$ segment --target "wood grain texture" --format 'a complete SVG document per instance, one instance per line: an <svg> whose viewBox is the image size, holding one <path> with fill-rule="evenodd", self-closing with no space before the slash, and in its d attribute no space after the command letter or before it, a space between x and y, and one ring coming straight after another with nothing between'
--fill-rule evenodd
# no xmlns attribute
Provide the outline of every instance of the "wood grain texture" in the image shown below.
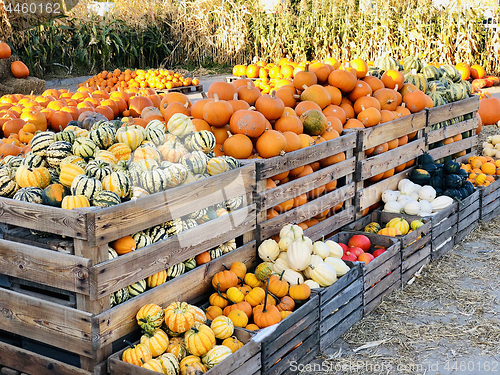
<svg viewBox="0 0 500 375"><path fill-rule="evenodd" d="M432 131L427 131L426 138L427 144L430 144L441 141L447 138L452 137L456 135L461 134L470 130L475 129L479 126L478 118L476 117L471 119L467 120L454 124Z"/></svg>
<svg viewBox="0 0 500 375"><path fill-rule="evenodd" d="M431 259L432 261L443 256L445 254L453 249L455 245L453 238L451 238L451 239L443 244L438 248L437 249L432 251L431 255Z"/></svg>
<svg viewBox="0 0 500 375"><path fill-rule="evenodd" d="M384 281L389 284L392 282L392 284L387 286L383 285L379 286L385 288L381 294L372 299L368 301L365 293L364 307L364 311L363 315L365 316L372 312L375 308L379 306L385 296L387 296L395 290L401 288L400 269L397 273L397 278L394 276L393 278L385 280Z"/></svg>
<svg viewBox="0 0 500 375"><path fill-rule="evenodd" d="M427 151L435 160L443 158L447 156L453 155L462 151L467 150L473 147L477 146L478 140L478 136L473 136L468 138L439 147L435 148L431 150Z"/></svg>
<svg viewBox="0 0 500 375"><path fill-rule="evenodd" d="M90 260L85 258L72 255L58 254L53 251L19 243L4 240L0 240L0 273L36 282L65 290L76 292L89 295L89 276Z"/></svg>
<svg viewBox="0 0 500 375"><path fill-rule="evenodd" d="M455 102L426 110L428 114L427 119L427 125L430 126L449 119L470 113L475 112L479 110L479 98L475 95L469 98Z"/></svg>
<svg viewBox="0 0 500 375"><path fill-rule="evenodd" d="M21 348L16 347L0 341L0 364L28 374L45 375L92 375L92 373L56 360L29 351Z"/></svg>
<svg viewBox="0 0 500 375"><path fill-rule="evenodd" d="M88 357L93 355L91 343L92 339L91 314L80 310L70 308L19 293L4 289L0 289L0 329L52 345Z"/></svg>
<svg viewBox="0 0 500 375"><path fill-rule="evenodd" d="M402 262L402 273L404 273L422 261L423 259L430 258L431 249L431 245L429 244L427 245L404 260Z"/></svg>
<svg viewBox="0 0 500 375"><path fill-rule="evenodd" d="M212 277L219 271L223 270L223 264L229 265L233 262L238 261L245 263L249 269L257 264L257 258L255 242L250 242L237 249L195 269L141 294L94 317L93 322L98 328L98 333L95 338L101 346L107 343L111 343L129 333L138 329L137 323L135 317L138 310L144 305L153 301L163 307L167 307L171 302L178 301L191 301L197 297L213 290L211 282Z"/></svg>
<svg viewBox="0 0 500 375"><path fill-rule="evenodd" d="M336 282L329 287L317 289L320 299L319 303L321 307L333 298L336 298L339 293L354 282L359 279L363 279L363 273L362 268L360 263L353 263L349 262L348 265L351 265L350 270L344 275L338 278Z"/></svg>
<svg viewBox="0 0 500 375"><path fill-rule="evenodd" d="M0 197L0 221L4 223L52 233L80 239L87 239L87 225L85 212L80 210L67 210L39 204L31 203Z"/></svg>
<svg viewBox="0 0 500 375"><path fill-rule="evenodd" d="M61 237L53 236L47 238L43 238L32 234L29 229L20 227L15 227L11 229L4 233L4 239L9 241L22 243L28 245L34 246L40 248L57 251L66 254L74 254L73 239L62 239Z"/></svg>
<svg viewBox="0 0 500 375"><path fill-rule="evenodd" d="M402 284L403 288L404 288L409 280L412 279L416 272L418 272L423 265L429 264L431 259L430 255L426 257L425 257L412 267L406 271L402 273Z"/></svg>
<svg viewBox="0 0 500 375"><path fill-rule="evenodd" d="M380 265L372 271L364 274L363 280L364 284L364 289L365 291L371 288L374 283L376 287L377 285L376 283L383 279L388 275L400 270L401 266L401 257L399 253L398 253L393 256Z"/></svg>
<svg viewBox="0 0 500 375"><path fill-rule="evenodd" d="M358 162L358 166L356 170L356 181L363 181L381 173L383 173L402 164L414 159L422 154L422 150L425 149L425 139L418 139L396 148L376 156L361 160Z"/></svg>
<svg viewBox="0 0 500 375"><path fill-rule="evenodd" d="M349 330L353 325L362 319L363 315L363 311L362 298L357 297L339 310L338 313L340 313L339 317L345 315L346 317L338 323L334 322L333 320L338 318L333 316L332 317L331 327L333 327L330 331L323 335L320 339L320 352L324 352L328 348L334 344L336 340Z"/></svg>
<svg viewBox="0 0 500 375"><path fill-rule="evenodd" d="M432 240L431 235L432 234L428 234L430 235L424 236L420 239L404 248L402 246L401 251L401 255L402 261L403 261L415 253L428 244L430 244Z"/></svg>
<svg viewBox="0 0 500 375"><path fill-rule="evenodd" d="M426 125L426 113L422 111L422 112L413 114L393 121L360 130L359 133L357 151L363 151L389 141L420 130L424 129Z"/></svg>
<svg viewBox="0 0 500 375"><path fill-rule="evenodd" d="M458 222L458 213L455 212L446 219L442 221L437 225L433 227L432 231L432 235L433 243L436 238L441 237L444 232L445 232L449 230L449 228L456 227Z"/></svg>
<svg viewBox="0 0 500 375"><path fill-rule="evenodd" d="M355 214L355 207L351 206L322 221L321 222L310 227L305 230L304 234L312 240L315 241L322 239L323 236L327 236L331 233L346 225L354 220Z"/></svg>
<svg viewBox="0 0 500 375"><path fill-rule="evenodd" d="M491 204L495 205L499 205L500 203L498 199L500 196L500 188L496 188L498 189L492 190L487 194L483 194L481 201L482 202L482 206L485 207ZM483 192L485 192L487 188L488 188L492 185L490 185L485 188L484 188ZM500 181L500 180L496 180L494 184L498 181Z"/></svg>
<svg viewBox="0 0 500 375"><path fill-rule="evenodd" d="M341 291L333 298L328 301L325 301L320 307L320 325L324 321L331 315L336 313L336 311L352 299L358 295L363 293L363 278L359 278L356 280ZM325 332L321 332L322 335Z"/></svg>
<svg viewBox="0 0 500 375"><path fill-rule="evenodd" d="M355 170L356 158L352 157L342 162L325 168L304 177L300 178L266 191L261 194L257 203L260 210L266 210L288 200L338 179L354 172Z"/></svg>
<svg viewBox="0 0 500 375"><path fill-rule="evenodd" d="M477 225L479 220L479 216L480 212L479 211L475 211L470 215L466 218L458 223L457 232L459 234L469 229L470 228L474 229Z"/></svg>
<svg viewBox="0 0 500 375"><path fill-rule="evenodd" d="M174 236L141 249L94 266L91 270L92 287L91 292L91 298L100 298L134 283L151 275L199 254L255 229L255 204L215 219Z"/></svg>
<svg viewBox="0 0 500 375"><path fill-rule="evenodd" d="M255 183L255 164L249 164L238 169L165 191L115 206L95 211L95 238L88 238L91 245L107 243L122 237L188 214L207 207L251 192Z"/></svg>
<svg viewBox="0 0 500 375"><path fill-rule="evenodd" d="M491 184L485 187L480 187L481 191L482 199L483 199L488 195L494 191L498 190L500 187L500 179L498 179Z"/></svg>
<svg viewBox="0 0 500 375"><path fill-rule="evenodd" d="M281 173L325 158L345 151L354 149L357 135L353 132L328 141L324 142L280 156L263 160L255 159L256 166L257 180L263 180Z"/></svg>

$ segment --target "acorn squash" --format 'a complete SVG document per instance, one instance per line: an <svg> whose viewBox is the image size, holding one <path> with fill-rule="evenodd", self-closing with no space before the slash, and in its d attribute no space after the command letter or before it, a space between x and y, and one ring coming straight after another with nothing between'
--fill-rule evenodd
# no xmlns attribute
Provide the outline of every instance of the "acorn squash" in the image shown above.
<svg viewBox="0 0 500 375"><path fill-rule="evenodd" d="M413 169L409 176L409 179L413 182L422 186L424 185L428 185L430 182L431 177L430 173L423 169Z"/></svg>
<svg viewBox="0 0 500 375"><path fill-rule="evenodd" d="M444 177L444 183L446 188L449 189L458 189L462 187L462 181L461 177L455 174L449 174Z"/></svg>
<svg viewBox="0 0 500 375"><path fill-rule="evenodd" d="M434 162L434 161L433 157L429 154L425 152L422 155L418 156L417 160L417 164L420 165L433 164Z"/></svg>
<svg viewBox="0 0 500 375"><path fill-rule="evenodd" d="M458 174L461 168L460 169L460 164L454 161L450 160L449 160L444 163L444 174L448 175L453 174Z"/></svg>
<svg viewBox="0 0 500 375"><path fill-rule="evenodd" d="M458 199L458 200L462 199L462 197L460 191L457 189L450 188L444 191L444 195L454 199Z"/></svg>
<svg viewBox="0 0 500 375"><path fill-rule="evenodd" d="M443 189L444 187L444 183L442 178L438 176L432 176L430 182L430 186L431 186L435 189Z"/></svg>

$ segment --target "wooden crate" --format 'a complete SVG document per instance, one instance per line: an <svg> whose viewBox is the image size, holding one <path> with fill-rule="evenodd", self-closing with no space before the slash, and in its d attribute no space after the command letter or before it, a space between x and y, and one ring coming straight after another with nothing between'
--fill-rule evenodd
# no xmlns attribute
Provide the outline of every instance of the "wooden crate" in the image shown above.
<svg viewBox="0 0 500 375"><path fill-rule="evenodd" d="M80 356L82 369L92 371L111 354L111 344L136 329L133 318L140 307L148 301L159 299L169 302L179 299L187 300L210 288L209 278L220 270L222 263L240 260L251 263L255 260L255 241L249 241L230 253L110 309L109 297L111 293L234 238L250 234L255 228L255 206L252 202L252 188L255 181L254 165L249 165L229 172L113 207L66 210L8 199L0 198L0 222L66 236L62 252L53 252L54 242L43 241L44 247L12 235L6 239L0 239L0 274L75 294L76 308L48 300L44 297L31 295L21 288L0 288L0 306L5 312L0 319L0 329L34 339L40 342L63 348ZM246 194L245 204L242 208L162 241L112 260L108 260L108 242L209 206Z"/></svg>
<svg viewBox="0 0 500 375"><path fill-rule="evenodd" d="M184 86L168 89L156 90L157 95L158 94L160 93L165 94L171 92L179 92L184 94L188 94L196 92L202 92L203 90L203 86L204 85L200 84L198 85Z"/></svg>
<svg viewBox="0 0 500 375"><path fill-rule="evenodd" d="M478 226L480 217L481 209L481 190L477 189L473 194L458 203L457 234L454 239L455 239L455 244L457 244Z"/></svg>
<svg viewBox="0 0 500 375"><path fill-rule="evenodd" d="M477 148L478 137L475 133L475 130L478 126L478 119L475 115L479 108L479 99L476 95L467 99L433 108L427 110L427 125L425 129L425 136L428 153L436 160L450 156L464 151L468 154ZM469 131L472 133L468 138L439 147L429 149L429 146L435 143ZM472 118L446 127L434 130L436 124L465 114L472 114Z"/></svg>
<svg viewBox="0 0 500 375"><path fill-rule="evenodd" d="M261 358L260 343L252 340L254 333L243 329L235 328L234 335L245 345L222 362L205 373L207 375L261 375ZM152 375L158 373L122 361L121 359L124 349L108 357L108 370L110 375Z"/></svg>
<svg viewBox="0 0 500 375"><path fill-rule="evenodd" d="M480 188L481 192L481 204L480 221L489 221L500 215L500 179L494 182L488 186Z"/></svg>
<svg viewBox="0 0 500 375"><path fill-rule="evenodd" d="M315 216L342 203L343 207L340 211L330 215L323 221L306 229L305 234L314 241L354 220L355 209L352 203L355 193L355 184L352 179L355 169L355 158L353 154L356 138L355 132L331 140L277 157L263 160L256 159L252 161L256 166L257 185L255 199L257 206L257 226L256 237L258 243L278 233L284 225L291 223L299 223ZM319 170L309 175L289 182L272 189L266 191L266 179L294 168L315 162L342 152L346 153L346 160ZM266 214L267 210L281 203L335 180L339 181L336 189L272 219L266 221Z"/></svg>
<svg viewBox="0 0 500 375"><path fill-rule="evenodd" d="M444 210L431 215L432 225L432 233L431 256L432 260L441 256L453 248L455 243L454 238L457 234L458 222L458 203L454 203Z"/></svg>
<svg viewBox="0 0 500 375"><path fill-rule="evenodd" d="M365 226L372 222L378 222L383 228L391 220L395 218L405 218L410 223L414 220L422 220L424 225L408 234L394 237L400 241L401 259L401 275L402 285L404 286L422 266L430 262L432 233L432 223L430 218L400 214L389 213L380 211L375 211L370 214L343 228L343 230L359 231L363 231ZM382 237L381 235L375 235Z"/></svg>
<svg viewBox="0 0 500 375"><path fill-rule="evenodd" d="M244 76L240 77L236 76L230 76L226 77L226 83L231 83L237 80L242 79L249 79L256 82L257 78L248 78Z"/></svg>
<svg viewBox="0 0 500 375"><path fill-rule="evenodd" d="M319 342L320 338L319 325L319 296L313 292L310 298L301 307L296 310L292 314L275 326L269 327L261 331L254 339L261 342L261 348L262 364L261 373L264 375L275 375L292 374L297 373L292 370L294 364L305 364L310 362L319 352Z"/></svg>

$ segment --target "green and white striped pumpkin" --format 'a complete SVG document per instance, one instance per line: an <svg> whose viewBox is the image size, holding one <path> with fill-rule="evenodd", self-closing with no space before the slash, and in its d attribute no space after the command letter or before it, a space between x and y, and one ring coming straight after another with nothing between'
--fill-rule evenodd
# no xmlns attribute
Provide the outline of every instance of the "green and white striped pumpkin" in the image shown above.
<svg viewBox="0 0 500 375"><path fill-rule="evenodd" d="M110 296L110 303L112 307L122 303L128 300L130 296L129 293L128 286L117 291Z"/></svg>
<svg viewBox="0 0 500 375"><path fill-rule="evenodd" d="M169 120L167 124L167 128L168 132L175 135L179 137L183 137L194 131L194 127L190 118L184 114L180 113L175 113Z"/></svg>
<svg viewBox="0 0 500 375"><path fill-rule="evenodd" d="M181 372L178 358L173 354L171 353L163 353L159 358L160 361L162 365L163 374L168 375L179 375Z"/></svg>
<svg viewBox="0 0 500 375"><path fill-rule="evenodd" d="M147 280L143 279L133 284L128 286L128 290L130 298L134 297L140 294L145 292L147 287L146 281Z"/></svg>
<svg viewBox="0 0 500 375"><path fill-rule="evenodd" d="M146 127L146 136L147 140L152 142L155 146L159 146L165 143L166 139L166 134L164 128L162 129L159 127L153 127L148 130Z"/></svg>
<svg viewBox="0 0 500 375"><path fill-rule="evenodd" d="M428 90L427 94L430 92L435 91L441 94L442 95L444 95L447 87L443 82L439 80L434 80L436 81L429 81L428 84Z"/></svg>
<svg viewBox="0 0 500 375"><path fill-rule="evenodd" d="M169 277L171 279L175 278L181 275L185 272L185 266L183 262L176 264L168 268L167 269L167 277Z"/></svg>
<svg viewBox="0 0 500 375"><path fill-rule="evenodd" d="M427 80L430 81L437 80L441 77L441 73L437 67L433 65L428 65L422 69L422 73Z"/></svg>
<svg viewBox="0 0 500 375"><path fill-rule="evenodd" d="M231 170L237 169L237 168L241 167L241 165L239 161L233 157L229 156L223 156L228 164Z"/></svg>
<svg viewBox="0 0 500 375"><path fill-rule="evenodd" d="M33 203L42 204L42 197L43 191L41 188L35 187L27 187L19 189L14 195L12 199L16 200Z"/></svg>
<svg viewBox="0 0 500 375"><path fill-rule="evenodd" d="M140 187L142 184L142 177L143 173L147 173L136 169L131 169L133 170L127 170L123 172L128 176L130 180L131 186L136 187L136 186Z"/></svg>
<svg viewBox="0 0 500 375"><path fill-rule="evenodd" d="M19 187L16 182L15 179L12 178L10 170L6 168L2 168L1 170L0 168L0 196L5 197L12 197L19 188Z"/></svg>
<svg viewBox="0 0 500 375"><path fill-rule="evenodd" d="M175 219L171 220L161 224L159 225L162 227L166 230L168 236L170 237L175 235L181 232L182 230L182 221L179 217Z"/></svg>
<svg viewBox="0 0 500 375"><path fill-rule="evenodd" d="M230 167L225 158L221 157L216 157L211 159L210 159L207 164L207 169L209 176L213 176L224 173L230 170Z"/></svg>
<svg viewBox="0 0 500 375"><path fill-rule="evenodd" d="M458 83L462 84L465 88L468 96L472 94L473 89L471 83L468 81L463 81L463 80Z"/></svg>
<svg viewBox="0 0 500 375"><path fill-rule="evenodd" d="M51 183L59 183L60 169L61 168L48 168L49 174L50 172L51 179Z"/></svg>
<svg viewBox="0 0 500 375"><path fill-rule="evenodd" d="M124 172L116 171L103 178L102 183L103 189L106 190L111 191L117 194L121 198L128 197L131 191L131 187L130 180Z"/></svg>
<svg viewBox="0 0 500 375"><path fill-rule="evenodd" d="M187 135L184 140L184 144L188 151L192 152L193 151L201 151L207 154L213 151L216 144L216 140L215 136L212 132L205 130L200 130L202 131L195 132Z"/></svg>
<svg viewBox="0 0 500 375"><path fill-rule="evenodd" d="M448 88L446 98L448 102L453 102L461 100L467 98L468 96L466 89L462 84L458 83L452 83Z"/></svg>
<svg viewBox="0 0 500 375"><path fill-rule="evenodd" d="M237 246L235 238L230 240L218 246L219 249L221 249L222 253L225 254L232 251L236 249Z"/></svg>
<svg viewBox="0 0 500 375"><path fill-rule="evenodd" d="M124 171L128 170L128 164L129 164L128 160L119 160L116 164L112 166L114 172L115 171Z"/></svg>
<svg viewBox="0 0 500 375"><path fill-rule="evenodd" d="M374 65L374 66L379 68L384 71L391 69L395 70L399 70L399 65L397 61L389 55L387 54L375 60Z"/></svg>
<svg viewBox="0 0 500 375"><path fill-rule="evenodd" d="M156 160L152 159L143 159L141 160L140 160L136 163L130 163L132 164L136 164L139 168L140 170L144 172L153 170L158 168L159 167L159 163Z"/></svg>
<svg viewBox="0 0 500 375"><path fill-rule="evenodd" d="M432 100L435 108L436 107L443 105L448 103L447 102L443 96L442 94L446 94L446 92L439 92L435 90L432 91L428 93L428 95Z"/></svg>
<svg viewBox="0 0 500 375"><path fill-rule="evenodd" d="M62 160L60 163L59 167L63 167L66 164L75 164L84 169L86 168L87 163L82 157L74 155L70 155Z"/></svg>
<svg viewBox="0 0 500 375"><path fill-rule="evenodd" d="M178 163L174 163L167 167L162 169L166 178L166 183L167 187L175 187L181 185L187 178L189 173L187 168L182 164Z"/></svg>
<svg viewBox="0 0 500 375"><path fill-rule="evenodd" d="M227 211L232 212L230 211L235 211L240 208L243 204L243 196L239 196L234 198L233 198L226 201L225 204Z"/></svg>
<svg viewBox="0 0 500 375"><path fill-rule="evenodd" d="M154 169L154 170L143 172L141 177L142 181L142 187L151 194L157 193L163 191L167 188L167 177L164 171L160 169Z"/></svg>
<svg viewBox="0 0 500 375"><path fill-rule="evenodd" d="M102 126L90 131L87 137L92 140L98 148L102 149L106 149L110 147L114 143L115 137L115 131L113 127L107 126Z"/></svg>
<svg viewBox="0 0 500 375"><path fill-rule="evenodd" d="M445 77L450 79L454 82L460 82L461 78L461 75L459 71L453 65L449 64L445 64L445 65L440 66L439 70L441 71L442 77Z"/></svg>
<svg viewBox="0 0 500 375"><path fill-rule="evenodd" d="M223 254L222 250L218 247L214 249L208 251L212 260L217 258L223 255Z"/></svg>
<svg viewBox="0 0 500 375"><path fill-rule="evenodd" d="M168 238L169 237L166 229L160 225L158 225L153 227L146 231L146 232L150 237L153 243L155 243L163 240Z"/></svg>
<svg viewBox="0 0 500 375"><path fill-rule="evenodd" d="M208 207L206 210L206 214L198 220L200 223L204 223L218 218L216 211L217 210L212 207Z"/></svg>
<svg viewBox="0 0 500 375"><path fill-rule="evenodd" d="M208 369L211 369L217 365L227 358L232 355L232 351L228 347L221 345L216 345L211 349L202 357L202 361Z"/></svg>
<svg viewBox="0 0 500 375"><path fill-rule="evenodd" d="M162 130L166 135L166 130L167 132L165 125L162 121L158 120L152 120L147 124L145 129L146 133L147 133L152 130Z"/></svg>
<svg viewBox="0 0 500 375"><path fill-rule="evenodd" d="M73 143L72 152L74 155L79 156L85 159L85 158L89 158L93 156L96 150L96 146L94 142L90 139L85 137L77 137Z"/></svg>
<svg viewBox="0 0 500 375"><path fill-rule="evenodd" d="M423 68L423 64L419 57L414 55L411 55L406 57L403 61L402 66L403 66L403 70L408 72L412 70L416 70L417 73L421 72L422 68Z"/></svg>
<svg viewBox="0 0 500 375"><path fill-rule="evenodd" d="M206 156L203 152L199 151L195 151L185 155L180 158L179 162L185 166L191 173L196 174L205 174L207 167L207 163L208 161Z"/></svg>
<svg viewBox="0 0 500 375"><path fill-rule="evenodd" d="M204 208L202 209L197 211L191 212L193 213L188 214L188 218L196 220L200 220L207 214L208 210L208 208Z"/></svg>
<svg viewBox="0 0 500 375"><path fill-rule="evenodd" d="M121 200L119 196L115 193L111 191L103 190L94 196L92 200L92 204L93 206L102 207L110 207L114 205L117 205L121 203Z"/></svg>
<svg viewBox="0 0 500 375"><path fill-rule="evenodd" d="M417 88L425 93L427 91L428 85L427 81L423 74L419 74L414 68L411 72L406 74L405 77L405 83L409 83L415 85Z"/></svg>
<svg viewBox="0 0 500 375"><path fill-rule="evenodd" d="M45 158L50 167L56 168L59 167L62 160L71 155L72 151L72 146L71 142L61 141L54 142L47 148Z"/></svg>
<svg viewBox="0 0 500 375"><path fill-rule="evenodd" d="M442 77L439 79L440 83L441 81L447 90L450 86L450 85L454 83L449 77Z"/></svg>
<svg viewBox="0 0 500 375"><path fill-rule="evenodd" d="M75 133L71 130L67 130L69 131L64 131L56 133L54 137L54 140L55 142L60 141L65 141L71 143L72 143L75 141L76 137Z"/></svg>
<svg viewBox="0 0 500 375"><path fill-rule="evenodd" d="M4 165L10 169L14 171L23 164L23 158L19 156L17 156L7 155L4 159Z"/></svg>
<svg viewBox="0 0 500 375"><path fill-rule="evenodd" d="M31 152L28 152L21 164L31 169L42 167L46 167L46 162L43 157L42 157Z"/></svg>
<svg viewBox="0 0 500 375"><path fill-rule="evenodd" d="M141 231L136 233L132 236L136 243L136 249L138 249L151 245L153 242L150 236L147 234Z"/></svg>
<svg viewBox="0 0 500 375"><path fill-rule="evenodd" d="M196 221L192 219L187 218L183 220L182 221L182 231L186 231L190 229L194 228L199 225L198 224Z"/></svg>
<svg viewBox="0 0 500 375"><path fill-rule="evenodd" d="M42 132L35 135L31 141L31 152L42 157L46 156L46 151L50 145L54 142L55 133L48 131Z"/></svg>
<svg viewBox="0 0 500 375"><path fill-rule="evenodd" d="M127 145L133 152L142 143L146 136L145 129L140 126L136 125L130 125L126 124L128 125L123 126L117 130L115 138L116 141Z"/></svg>
<svg viewBox="0 0 500 375"><path fill-rule="evenodd" d="M72 195L83 195L88 198L89 201L92 201L103 189L101 181L86 175L79 175L74 178L70 189Z"/></svg>
<svg viewBox="0 0 500 375"><path fill-rule="evenodd" d="M185 268L185 272L187 272L193 269L197 266L195 258L193 257L194 258L190 258L184 262Z"/></svg>
<svg viewBox="0 0 500 375"><path fill-rule="evenodd" d="M108 256L109 260L111 260L115 258L118 258L118 254L117 253L113 248L108 245Z"/></svg>
<svg viewBox="0 0 500 375"><path fill-rule="evenodd" d="M113 171L111 165L104 161L96 160L91 160L87 165L84 170L86 175L90 177L97 178L95 179L101 180L106 176L110 175Z"/></svg>

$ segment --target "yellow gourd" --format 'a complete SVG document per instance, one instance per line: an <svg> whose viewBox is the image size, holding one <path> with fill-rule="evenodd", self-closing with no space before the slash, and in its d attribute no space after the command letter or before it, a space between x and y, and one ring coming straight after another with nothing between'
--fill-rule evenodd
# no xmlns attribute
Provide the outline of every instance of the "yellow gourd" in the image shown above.
<svg viewBox="0 0 500 375"><path fill-rule="evenodd" d="M393 228L398 229L401 233L402 235L406 235L408 232L410 228L409 223L403 218L395 218L391 220L386 224L386 228Z"/></svg>

